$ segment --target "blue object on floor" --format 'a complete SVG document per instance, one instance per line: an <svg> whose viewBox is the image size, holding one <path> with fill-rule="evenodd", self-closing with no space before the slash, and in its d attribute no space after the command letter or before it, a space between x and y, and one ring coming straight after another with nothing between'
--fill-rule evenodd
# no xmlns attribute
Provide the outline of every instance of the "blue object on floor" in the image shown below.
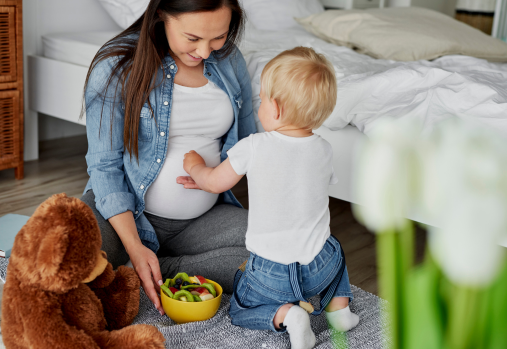
<svg viewBox="0 0 507 349"><path fill-rule="evenodd" d="M15 237L19 231L26 223L30 217L22 215L14 214L8 214L0 218L0 257L9 258Z"/></svg>

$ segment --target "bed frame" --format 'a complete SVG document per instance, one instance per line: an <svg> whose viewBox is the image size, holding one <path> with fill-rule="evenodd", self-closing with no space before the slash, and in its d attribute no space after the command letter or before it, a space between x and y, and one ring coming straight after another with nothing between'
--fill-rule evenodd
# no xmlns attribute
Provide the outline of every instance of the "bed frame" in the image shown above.
<svg viewBox="0 0 507 349"><path fill-rule="evenodd" d="M28 59L29 108L35 111L53 116L68 121L85 125L86 121L85 117L79 119L82 104L83 90L88 68L86 67L43 57L30 55Z"/></svg>

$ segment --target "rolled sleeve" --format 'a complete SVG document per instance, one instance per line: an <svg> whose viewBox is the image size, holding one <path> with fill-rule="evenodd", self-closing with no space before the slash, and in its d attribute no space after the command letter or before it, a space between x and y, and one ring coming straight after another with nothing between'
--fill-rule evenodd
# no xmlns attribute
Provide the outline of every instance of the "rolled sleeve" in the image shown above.
<svg viewBox="0 0 507 349"><path fill-rule="evenodd" d="M86 116L88 147L86 158L91 185L95 195L96 206L101 215L106 219L128 210L135 211L135 195L129 192L129 188L124 170L123 155L124 157L123 145L124 115L120 97L116 85L118 80L115 76L106 91L104 91L105 84L111 74L114 61L109 58L96 65L91 73L85 93Z"/></svg>
<svg viewBox="0 0 507 349"><path fill-rule="evenodd" d="M106 220L114 216L125 212L129 210L135 213L135 198L133 194L128 192L116 192L108 195L102 198L96 202L96 208Z"/></svg>

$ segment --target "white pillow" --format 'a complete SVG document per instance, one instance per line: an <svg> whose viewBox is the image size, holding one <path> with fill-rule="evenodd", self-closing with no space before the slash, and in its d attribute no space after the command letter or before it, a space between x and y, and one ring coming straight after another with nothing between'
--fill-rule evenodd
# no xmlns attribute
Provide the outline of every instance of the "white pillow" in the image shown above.
<svg viewBox="0 0 507 349"><path fill-rule="evenodd" d="M144 13L149 3L149 0L98 0L108 13L119 26L124 29L128 28L131 25Z"/></svg>
<svg viewBox="0 0 507 349"><path fill-rule="evenodd" d="M286 29L299 26L293 17L306 17L324 11L323 5L317 0L241 0L242 7L245 11L249 22L253 24L255 28L262 30L270 30L270 31Z"/></svg>
<svg viewBox="0 0 507 349"><path fill-rule="evenodd" d="M507 44L463 23L441 13L423 8L409 7L403 8L394 8L359 10L332 10L302 18L296 19L307 31L329 42L337 45L351 47L361 53L367 54L375 58L403 61L431 60L446 55L460 54L495 61L507 61Z"/></svg>

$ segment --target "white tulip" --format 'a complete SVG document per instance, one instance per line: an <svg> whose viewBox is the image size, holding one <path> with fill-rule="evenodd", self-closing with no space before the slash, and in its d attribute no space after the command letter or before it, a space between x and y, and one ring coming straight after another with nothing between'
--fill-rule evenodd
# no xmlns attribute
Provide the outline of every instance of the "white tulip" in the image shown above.
<svg viewBox="0 0 507 349"><path fill-rule="evenodd" d="M383 232L404 229L407 217L413 212L420 212L429 222L435 222L439 228L430 227L430 249L450 279L459 284L484 285L492 281L501 266L506 250L498 245L501 240L507 240L507 140L494 132L470 121L455 118L438 124L429 135L421 135L422 125L409 121L390 119L378 124L360 150L355 175L355 198L362 206L353 206L357 217L372 231Z"/></svg>
<svg viewBox="0 0 507 349"><path fill-rule="evenodd" d="M420 125L401 120L387 119L377 125L374 131L360 148L355 167L354 185L355 199L362 205L354 205L355 214L371 231L382 232L405 227L407 223L406 218L411 209L411 202L417 190L416 181L418 177L417 173L420 166L415 147L416 141L420 136Z"/></svg>
<svg viewBox="0 0 507 349"><path fill-rule="evenodd" d="M447 217L440 228L430 227L429 246L433 254L450 280L458 284L474 286L488 285L495 277L503 264L506 249L498 244L498 237L505 233L506 223L504 218L507 207L505 200L501 200L498 196L484 197L477 203L477 197L473 195L463 195L455 202L453 207L446 211Z"/></svg>
<svg viewBox="0 0 507 349"><path fill-rule="evenodd" d="M470 122L455 119L441 124L429 138L434 150L426 152L423 187L422 206L440 228L431 228L430 248L449 278L457 283L478 286L487 284L493 280L503 260L506 249L497 245L507 236L507 142L493 131L484 128Z"/></svg>

